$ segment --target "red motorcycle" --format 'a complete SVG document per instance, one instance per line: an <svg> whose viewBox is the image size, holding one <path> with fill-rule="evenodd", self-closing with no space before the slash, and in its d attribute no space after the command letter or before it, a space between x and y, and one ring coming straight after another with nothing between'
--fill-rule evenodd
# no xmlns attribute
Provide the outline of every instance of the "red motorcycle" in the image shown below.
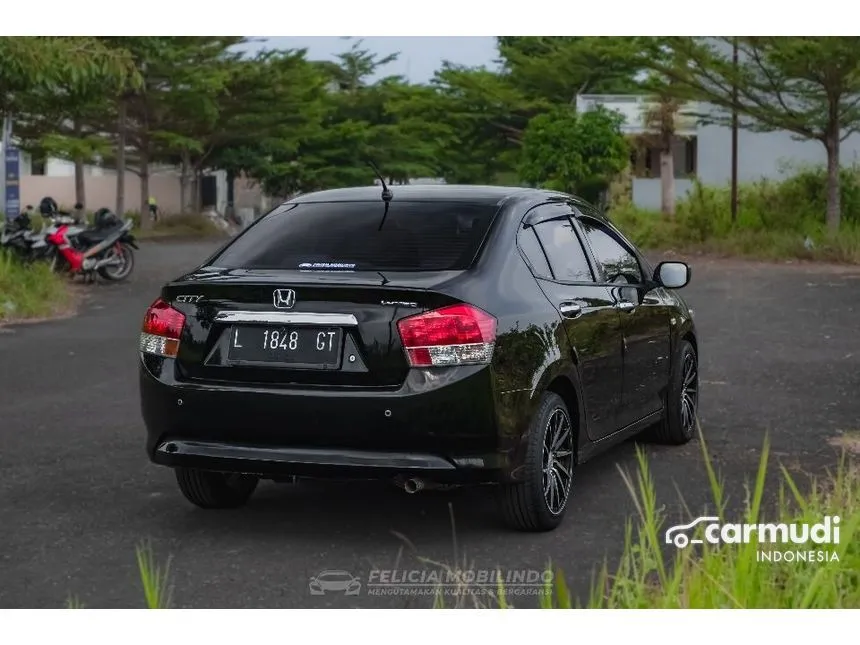
<svg viewBox="0 0 860 645"><path fill-rule="evenodd" d="M122 281L130 275L134 266L134 253L132 249L138 249L134 236L130 232L134 224L130 219L123 223L112 213L104 209L96 214L94 227L88 228L80 226L70 217L60 216L52 218L51 225L45 230L45 240L53 251L51 262L53 270L82 276L94 281L96 274L110 281Z"/></svg>

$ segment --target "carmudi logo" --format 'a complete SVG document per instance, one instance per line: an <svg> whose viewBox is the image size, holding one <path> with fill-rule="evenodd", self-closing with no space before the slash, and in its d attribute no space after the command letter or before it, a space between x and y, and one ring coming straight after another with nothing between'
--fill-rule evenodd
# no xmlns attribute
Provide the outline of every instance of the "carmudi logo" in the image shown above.
<svg viewBox="0 0 860 645"><path fill-rule="evenodd" d="M755 543L759 545L800 545L820 547L812 550L758 550L757 561L838 561L838 555L835 551L819 548L825 545L837 545L840 541L840 516L825 516L821 522L815 524L803 523L722 523L718 517L706 516L697 518L688 524L672 526L665 533L665 543L683 549L692 544L740 544Z"/></svg>

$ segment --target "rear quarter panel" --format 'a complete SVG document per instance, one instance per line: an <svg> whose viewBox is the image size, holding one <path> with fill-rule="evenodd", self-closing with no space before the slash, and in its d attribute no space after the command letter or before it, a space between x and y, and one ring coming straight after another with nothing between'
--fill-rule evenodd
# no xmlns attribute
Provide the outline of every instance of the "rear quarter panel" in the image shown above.
<svg viewBox="0 0 860 645"><path fill-rule="evenodd" d="M469 277L455 286L455 296L491 313L498 321L496 345L492 364L494 397L500 450L507 465L507 475L516 480L523 461L529 426L543 393L557 377L564 376L575 390L578 385L578 377L572 351L559 314L542 291L531 273L516 244L516 234L520 218L512 213L498 221L476 265L469 273Z"/></svg>

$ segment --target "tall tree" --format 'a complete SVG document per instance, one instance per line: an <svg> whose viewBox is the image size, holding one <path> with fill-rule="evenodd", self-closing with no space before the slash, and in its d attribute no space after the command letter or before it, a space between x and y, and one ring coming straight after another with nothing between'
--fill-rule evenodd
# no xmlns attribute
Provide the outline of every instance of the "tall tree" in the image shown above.
<svg viewBox="0 0 860 645"><path fill-rule="evenodd" d="M540 102L528 98L495 72L484 68L470 68L451 64L446 62L433 78L429 86L413 89L408 93L403 93L390 107L404 123L409 122L426 142L433 142L436 148L435 159L436 174L450 183L494 183L503 174L509 174L514 170L523 134L530 117L546 107Z"/></svg>
<svg viewBox="0 0 860 645"><path fill-rule="evenodd" d="M668 218L674 218L676 201L675 180L674 147L678 138L679 113L682 107L682 102L675 98L667 87L654 96L654 100L646 108L643 117L644 131L638 138L650 148L656 148L659 152L659 158L661 189L661 212Z"/></svg>
<svg viewBox="0 0 860 645"><path fill-rule="evenodd" d="M295 192L371 183L376 177L369 161L375 162L389 181L401 182L434 172L437 149L419 122L399 109L418 89L396 76L381 76L381 72L397 55L380 56L363 49L359 40L338 57L338 62L313 62L311 66L322 85L304 84L320 101L311 101L289 113L295 118L289 132L282 131L278 138L270 140L259 152L251 143L231 150L232 158L245 160L244 170L262 182L267 192L285 197ZM278 127L284 129L285 119L283 115L278 118ZM266 105L263 110L271 114L271 105Z"/></svg>
<svg viewBox="0 0 860 645"><path fill-rule="evenodd" d="M638 88L636 77L641 67L638 55L640 44L637 37L498 37L498 43L503 73L512 85L528 95L541 98L553 104L573 104L578 94L595 93L606 94L635 92Z"/></svg>
<svg viewBox="0 0 860 645"><path fill-rule="evenodd" d="M180 203L183 213L190 207L196 211L200 209L199 179L212 145L211 139L218 126L223 102L226 98L233 71L233 65L240 56L229 48L244 42L243 38L199 37L193 39L182 39L185 50L181 63L174 66L170 82L171 88L160 97L161 118L151 137L159 159L180 166Z"/></svg>
<svg viewBox="0 0 860 645"><path fill-rule="evenodd" d="M112 77L122 79L133 74L133 66L129 51L107 47L98 38L82 37L2 37L0 41L0 114L7 115L26 105L30 92L39 87L51 87L59 83L75 85L94 78Z"/></svg>
<svg viewBox="0 0 860 645"><path fill-rule="evenodd" d="M100 126L111 112L112 105L110 97L120 91L124 85L121 79L93 77L74 83L69 78L28 93L28 100L16 117L16 135L21 141L21 147L35 155L57 157L74 162L75 193L77 202L86 204L84 165L111 155L113 143Z"/></svg>
<svg viewBox="0 0 860 645"><path fill-rule="evenodd" d="M849 135L860 131L860 37L730 37L712 38L672 37L658 40L643 50L642 62L674 82L679 96L696 98L712 104L718 110L705 115L713 122L730 126L732 107L748 118L741 126L759 130L787 130L802 139L819 141L825 148L827 159L827 196L826 223L831 232L839 229L841 216L840 193L840 145ZM737 65L732 61L732 48L736 38L739 52Z"/></svg>
<svg viewBox="0 0 860 645"><path fill-rule="evenodd" d="M336 55L338 63L326 66L327 70L331 73L341 90L350 93L354 93L368 85L371 79L378 71L399 58L399 53L393 53L386 55L381 55L364 48L362 38L353 41L349 49Z"/></svg>
<svg viewBox="0 0 860 645"><path fill-rule="evenodd" d="M218 101L219 116L205 140L204 150L197 161L228 171L228 185L233 178L243 174L261 183L270 194L289 194L301 183L298 167L299 149L303 142L309 142L320 136L328 99L326 85L331 79L322 67L307 60L305 50L263 51L253 57L235 59L229 66L230 77Z"/></svg>
<svg viewBox="0 0 860 645"><path fill-rule="evenodd" d="M189 112L199 111L198 120L212 119L214 97L227 78L218 64L229 47L243 40L235 37L124 37L118 39L132 54L143 81L135 91L123 93L118 99L122 117L118 126L118 150L124 158L126 168L140 177L140 199L141 225L146 228L150 223L145 215L150 194L149 183L153 164L171 160L171 155L200 149L201 145L189 130ZM118 176L125 174L117 163ZM126 149L134 152L130 157Z"/></svg>
<svg viewBox="0 0 860 645"><path fill-rule="evenodd" d="M78 201L84 201L83 162L98 155L104 148L100 137L91 132L85 132L84 122L102 99L106 88L132 87L140 82L130 53L123 48L111 47L98 38L82 37L7 37L0 39L0 117L14 115L20 119L21 135L25 148L66 157L75 161L76 194Z"/></svg>

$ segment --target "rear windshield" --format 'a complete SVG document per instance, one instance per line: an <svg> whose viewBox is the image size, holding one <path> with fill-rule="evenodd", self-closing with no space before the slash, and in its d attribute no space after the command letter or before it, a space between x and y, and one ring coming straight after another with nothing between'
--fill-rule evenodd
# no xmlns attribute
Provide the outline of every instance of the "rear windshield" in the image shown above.
<svg viewBox="0 0 860 645"><path fill-rule="evenodd" d="M238 238L209 264L223 268L371 271L382 270L427 271L460 270L468 268L475 257L498 209L496 205L450 202L425 202L393 201L387 206L380 202L300 203L285 211L277 211L267 216Z"/></svg>

